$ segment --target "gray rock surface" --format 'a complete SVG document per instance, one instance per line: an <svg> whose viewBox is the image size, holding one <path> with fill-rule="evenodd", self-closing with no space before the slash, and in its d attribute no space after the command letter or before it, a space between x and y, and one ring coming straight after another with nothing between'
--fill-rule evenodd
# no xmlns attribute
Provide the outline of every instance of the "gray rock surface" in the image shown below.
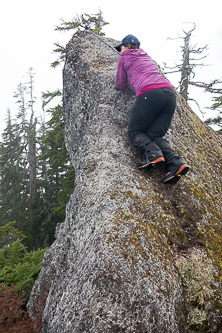
<svg viewBox="0 0 222 333"><path fill-rule="evenodd" d="M165 170L158 169L151 172L139 171L136 166L137 155L130 145L127 133L127 125L129 110L135 98L131 90L119 91L115 85L115 79L118 55L112 50L89 32L77 32L67 46L67 53L64 71L64 111L66 143L76 174L75 189L67 206L66 222L58 226L55 241L46 252L41 272L33 288L29 303L30 316L34 316L40 295L44 296L46 301L42 318L43 322L43 332L58 333L70 332L75 333L155 332L184 333L196 328L206 328L205 332L220 332L221 318L221 247L222 233L221 229L222 215L221 201L222 173L222 138L203 124L178 94L177 99L177 110L167 137L173 147L191 166L191 171L174 186L161 183ZM110 45L114 45L116 41L104 38Z"/></svg>

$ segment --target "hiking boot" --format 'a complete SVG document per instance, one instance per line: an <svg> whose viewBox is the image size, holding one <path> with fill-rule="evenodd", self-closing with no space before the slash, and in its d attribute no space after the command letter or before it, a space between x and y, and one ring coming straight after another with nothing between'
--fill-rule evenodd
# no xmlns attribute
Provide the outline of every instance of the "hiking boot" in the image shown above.
<svg viewBox="0 0 222 333"><path fill-rule="evenodd" d="M175 168L171 171L167 172L163 180L163 183L168 184L175 184L179 180L181 176L186 174L189 170L190 167L185 163L178 168L178 167Z"/></svg>
<svg viewBox="0 0 222 333"><path fill-rule="evenodd" d="M149 156L145 155L143 160L139 163L138 168L141 169L145 169L143 168L149 169L156 166L157 163L159 165L165 163L165 160L163 156L159 157L148 158L148 157Z"/></svg>

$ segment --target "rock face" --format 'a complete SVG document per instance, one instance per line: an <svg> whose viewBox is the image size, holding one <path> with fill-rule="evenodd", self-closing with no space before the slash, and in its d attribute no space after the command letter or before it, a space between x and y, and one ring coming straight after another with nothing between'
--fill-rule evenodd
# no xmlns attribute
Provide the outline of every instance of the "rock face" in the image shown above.
<svg viewBox="0 0 222 333"><path fill-rule="evenodd" d="M191 171L175 185L165 185L161 182L165 170L158 169L151 172L139 171L136 166L137 155L130 145L127 133L127 126L129 110L134 100L134 95L130 89L123 92L118 90L115 85L115 79L118 56L115 52L89 32L77 32L67 46L67 55L64 70L64 111L66 143L76 174L75 190L67 206L67 213L65 222L57 227L56 240L46 252L41 272L33 288L29 303L30 316L34 315L40 296L45 297L45 307L42 318L43 324L43 332L75 333L90 332L106 333L124 332L147 333L157 332L182 333L195 330L200 332L222 332L221 262L222 220L221 194L222 186L222 141L220 136L203 124L178 94L177 99L177 110L167 137L172 146L191 166ZM107 43L114 45L116 41L106 38Z"/></svg>

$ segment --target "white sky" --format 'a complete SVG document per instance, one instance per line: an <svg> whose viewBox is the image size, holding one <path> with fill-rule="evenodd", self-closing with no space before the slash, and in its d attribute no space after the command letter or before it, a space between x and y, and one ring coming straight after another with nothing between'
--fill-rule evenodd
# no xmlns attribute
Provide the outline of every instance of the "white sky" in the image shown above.
<svg viewBox="0 0 222 333"><path fill-rule="evenodd" d="M54 41L64 45L69 41L73 32L62 32L54 31L55 26L60 24L61 17L66 21L70 21L74 17L83 13L94 14L99 12L99 7L102 11L104 19L110 23L104 28L105 36L120 40L128 34L132 34L139 38L142 48L161 66L165 61L169 66L179 62L181 55L178 51L183 40L168 41L168 37L184 36L182 30L188 31L192 28L192 24L182 24L186 22L195 22L196 28L192 35L191 44L200 47L209 44L208 56L204 62L213 66L202 67L197 70L195 80L208 82L214 79L222 79L222 35L221 0L137 0L114 0L110 1L104 0L40 0L36 1L30 0L9 0L0 2L0 43L1 47L0 60L0 108L1 116L0 133L4 127L7 108L14 116L19 111L13 95L19 83L25 82L25 76L31 66L35 74L35 89L34 93L37 98L35 109L37 116L41 111L41 91L51 91L62 87L62 68L52 69L49 64L55 60L57 56L52 53ZM206 107L211 106L213 94L205 93L201 88L189 88L190 98L196 98L203 112L207 111ZM168 79L177 87L178 76L167 75ZM194 104L190 104L195 112L202 117L197 108Z"/></svg>

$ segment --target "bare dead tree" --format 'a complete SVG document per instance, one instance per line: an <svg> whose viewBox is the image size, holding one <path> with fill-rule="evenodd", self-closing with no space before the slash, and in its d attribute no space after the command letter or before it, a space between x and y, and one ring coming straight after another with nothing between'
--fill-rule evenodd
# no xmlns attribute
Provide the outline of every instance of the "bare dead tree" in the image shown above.
<svg viewBox="0 0 222 333"><path fill-rule="evenodd" d="M200 82L195 82L189 81L189 84L202 88L204 88L206 92L214 93L218 94L222 94L222 88L214 88L213 86L216 84L222 84L222 80L216 79L214 80L209 83L202 82L198 81Z"/></svg>
<svg viewBox="0 0 222 333"><path fill-rule="evenodd" d="M35 197L37 189L36 165L37 158L36 155L36 132L37 118L34 117L34 100L33 93L34 75L31 67L28 73L29 77L28 88L30 97L29 104L30 112L31 110L30 120L27 128L26 128L28 140L28 150L29 172L29 193L30 197L29 198L30 220L32 232L32 241L33 249L37 249L38 247L37 241L37 237L35 237L35 219L34 215Z"/></svg>
<svg viewBox="0 0 222 333"><path fill-rule="evenodd" d="M164 74L168 74L177 72L181 72L181 78L179 83L180 93L184 98L187 102L188 98L188 88L191 81L189 81L195 77L195 68L198 66L207 66L202 63L197 63L197 61L201 60L207 57L207 55L198 58L194 57L193 59L192 54L198 55L203 53L207 49L208 45L206 45L203 47L196 48L198 47L196 45L192 46L190 44L190 40L192 33L195 30L196 26L194 22L193 25L194 25L192 29L188 31L183 30L185 37L169 38L170 40L177 39L183 39L185 44L181 47L182 51L182 60L181 64L177 64L172 67L168 67L165 63L165 68L170 69L172 69L172 71L164 72Z"/></svg>

